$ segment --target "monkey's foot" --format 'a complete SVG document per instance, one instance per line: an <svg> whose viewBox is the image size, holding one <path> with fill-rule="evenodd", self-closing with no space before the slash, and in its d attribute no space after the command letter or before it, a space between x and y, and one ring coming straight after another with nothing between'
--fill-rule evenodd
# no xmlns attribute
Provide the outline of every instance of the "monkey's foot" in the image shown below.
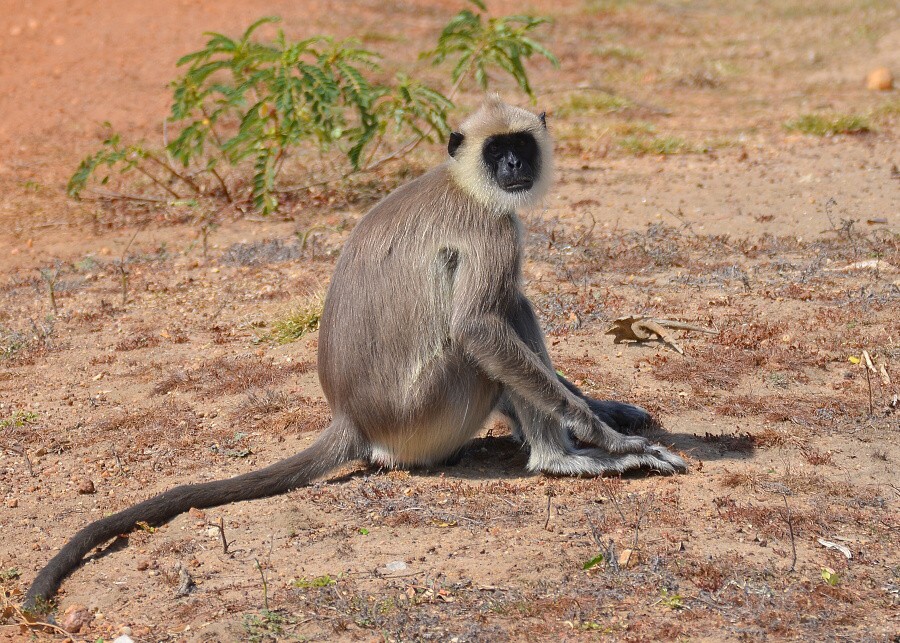
<svg viewBox="0 0 900 643"><path fill-rule="evenodd" d="M582 449L569 453L538 453L533 448L528 466L529 470L542 472L553 475L578 476L598 476L622 473L635 470L649 470L665 475L687 472L687 465L683 459L658 445L646 445L644 453L613 454L597 449Z"/></svg>

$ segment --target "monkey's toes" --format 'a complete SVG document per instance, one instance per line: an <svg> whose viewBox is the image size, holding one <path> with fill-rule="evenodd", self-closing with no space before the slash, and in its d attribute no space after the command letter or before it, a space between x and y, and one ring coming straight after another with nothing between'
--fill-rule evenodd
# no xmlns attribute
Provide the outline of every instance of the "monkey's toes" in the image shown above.
<svg viewBox="0 0 900 643"><path fill-rule="evenodd" d="M652 456L656 459L666 463L673 469L672 473L686 473L688 469L687 463L682 458L663 447L658 445L647 445L645 453Z"/></svg>

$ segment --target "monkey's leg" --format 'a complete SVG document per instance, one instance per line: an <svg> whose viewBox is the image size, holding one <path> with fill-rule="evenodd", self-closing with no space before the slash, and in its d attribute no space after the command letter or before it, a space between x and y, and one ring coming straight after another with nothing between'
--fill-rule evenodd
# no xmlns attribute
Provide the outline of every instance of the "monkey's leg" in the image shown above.
<svg viewBox="0 0 900 643"><path fill-rule="evenodd" d="M658 428L658 424L646 410L638 406L612 400L600 400L592 398L582 392L579 388L564 377L557 374L559 381L569 389L572 393L581 398L587 403L591 411L602 421L619 432L628 435L645 435L648 431ZM507 418L514 438L520 442L524 442L524 436L521 429L521 424L514 407L508 396L504 396L498 404L496 410Z"/></svg>
<svg viewBox="0 0 900 643"><path fill-rule="evenodd" d="M601 400L593 398L583 393L578 387L563 376L559 376L560 381L572 392L585 400L591 410L596 416L621 433L628 435L643 435L659 426L648 411L638 406L612 400Z"/></svg>
<svg viewBox="0 0 900 643"><path fill-rule="evenodd" d="M609 400L596 400L585 395L572 383L560 376L562 383L574 393L584 399L594 414L603 421L613 426L618 430L627 434L642 433L657 427L656 423L648 412L637 406ZM657 445L649 445L645 448L657 458L669 463L675 470L682 473L687 471L687 465L684 460L664 447ZM598 434L589 427L587 431L579 427L575 427L574 434L580 440L589 443L602 445L603 436Z"/></svg>
<svg viewBox="0 0 900 643"><path fill-rule="evenodd" d="M503 394L495 410L505 416L509 424L513 439L520 443L525 442L525 437L522 428L522 424L509 395Z"/></svg>

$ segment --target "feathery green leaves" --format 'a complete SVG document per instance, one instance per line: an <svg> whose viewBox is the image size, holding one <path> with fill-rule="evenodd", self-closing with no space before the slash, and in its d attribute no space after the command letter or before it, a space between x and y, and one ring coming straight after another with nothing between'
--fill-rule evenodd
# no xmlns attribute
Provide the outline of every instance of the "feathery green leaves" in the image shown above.
<svg viewBox="0 0 900 643"><path fill-rule="evenodd" d="M251 24L238 39L210 31L205 46L180 58L176 64L185 71L171 83L172 103L165 131L171 135L160 150L149 150L141 144L124 145L117 134L109 135L100 150L84 159L68 183L68 194L77 198L96 174L107 169L99 183L106 183L115 169L121 174L135 169L157 190L176 200L191 197L223 197L230 201L249 201L255 209L267 215L278 208L278 177L286 158L301 145L344 156L349 170L341 176L372 169L410 152L420 141L445 140L449 132L448 115L453 106L451 98L464 80L472 76L482 90L489 86L488 70L495 68L510 74L524 91L534 97L523 62L537 54L557 64L552 54L528 35L548 20L530 16L509 16L484 20L485 4L480 0L469 0L476 10L464 9L445 26L435 50L421 54L437 64L447 59L456 60L451 75L453 86L447 95L400 72L386 85L373 79L381 56L351 40L338 41L322 35L292 42L280 29L270 42L259 41L258 29L280 22L278 17L264 17ZM219 174L220 169L250 169L252 176L246 188L229 187L229 173ZM376 161L374 155L384 146L394 150ZM399 146L403 137L414 138Z"/></svg>
<svg viewBox="0 0 900 643"><path fill-rule="evenodd" d="M449 59L456 60L450 75L455 87L471 74L480 88L486 91L489 83L488 71L492 67L496 67L510 74L524 92L534 99L534 94L524 66L525 61L536 55L544 57L556 67L559 62L552 53L529 35L539 27L550 22L548 18L525 15L506 16L484 20L482 14L465 8L449 21L440 35L436 48L421 55L437 65ZM486 11L485 3L475 0L469 1L482 11Z"/></svg>

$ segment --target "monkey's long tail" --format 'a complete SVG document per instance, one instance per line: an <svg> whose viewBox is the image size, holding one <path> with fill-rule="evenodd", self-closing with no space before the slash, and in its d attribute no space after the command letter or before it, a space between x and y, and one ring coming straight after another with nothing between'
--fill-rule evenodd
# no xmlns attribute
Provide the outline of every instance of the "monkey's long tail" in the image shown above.
<svg viewBox="0 0 900 643"><path fill-rule="evenodd" d="M26 610L34 611L38 602L52 598L64 578L76 568L87 553L100 544L132 529L140 522L156 525L162 524L192 508L206 508L229 503L278 495L308 484L344 463L362 456L346 432L333 423L310 447L300 453L262 469L228 479L196 484L178 486L113 515L93 522L78 532L39 573L26 594L23 606Z"/></svg>

